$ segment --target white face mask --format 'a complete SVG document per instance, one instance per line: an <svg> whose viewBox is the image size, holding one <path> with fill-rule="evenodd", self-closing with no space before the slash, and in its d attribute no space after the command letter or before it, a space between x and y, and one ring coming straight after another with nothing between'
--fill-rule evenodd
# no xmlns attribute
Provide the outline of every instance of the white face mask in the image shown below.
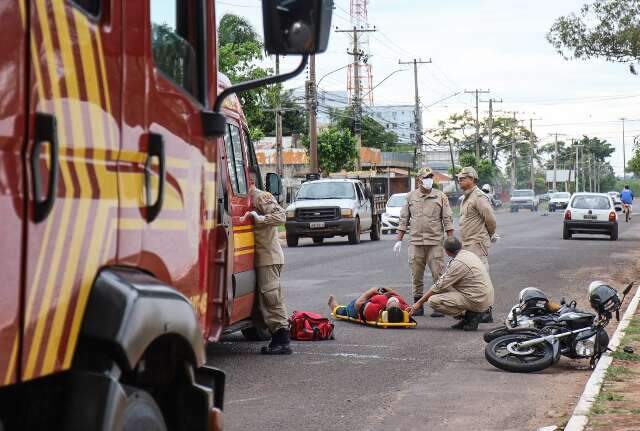
<svg viewBox="0 0 640 431"><path fill-rule="evenodd" d="M433 185L433 178L423 178L422 181L422 186L426 189L431 189Z"/></svg>

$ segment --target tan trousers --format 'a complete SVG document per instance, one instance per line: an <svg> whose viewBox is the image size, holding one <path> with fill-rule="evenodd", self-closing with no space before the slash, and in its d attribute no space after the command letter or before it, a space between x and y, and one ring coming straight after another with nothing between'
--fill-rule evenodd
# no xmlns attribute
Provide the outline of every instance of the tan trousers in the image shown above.
<svg viewBox="0 0 640 431"><path fill-rule="evenodd" d="M283 302L280 280L281 269L283 265L269 265L265 266L256 267L257 282L259 291L258 298L259 307L266 325L272 334L282 328L288 328L287 312Z"/></svg>
<svg viewBox="0 0 640 431"><path fill-rule="evenodd" d="M424 285L424 276L425 268L428 264L434 284L442 274L444 265L443 256L443 250L441 245L416 245L410 244L408 249L409 263L412 279L412 291L414 298L423 295Z"/></svg>
<svg viewBox="0 0 640 431"><path fill-rule="evenodd" d="M488 247L481 243L477 243L473 244L464 245L463 250L467 250L472 252L478 256L484 265L488 273L490 269L488 259Z"/></svg>
<svg viewBox="0 0 640 431"><path fill-rule="evenodd" d="M489 307L487 306L482 306L476 303L472 302L466 297L458 291L449 291L431 296L427 302L428 305L434 310L446 315L456 316L461 314L468 310L472 311L483 312Z"/></svg>

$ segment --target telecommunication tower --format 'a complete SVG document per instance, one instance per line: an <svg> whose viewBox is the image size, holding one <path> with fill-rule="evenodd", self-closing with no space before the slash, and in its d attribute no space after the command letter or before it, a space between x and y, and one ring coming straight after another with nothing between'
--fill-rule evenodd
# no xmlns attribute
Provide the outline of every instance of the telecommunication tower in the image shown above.
<svg viewBox="0 0 640 431"><path fill-rule="evenodd" d="M359 94L363 104L373 105L372 78L372 66L369 61L370 57L369 32L363 32L357 35L354 31L354 37L358 38L354 46L357 51L358 62L349 66L347 71L348 75L347 80L347 90L350 104L354 102L354 97L358 98ZM371 30L368 20L367 8L369 0L350 0L350 16L352 28L356 30ZM356 85L360 86L356 92ZM358 74L355 73L356 66Z"/></svg>

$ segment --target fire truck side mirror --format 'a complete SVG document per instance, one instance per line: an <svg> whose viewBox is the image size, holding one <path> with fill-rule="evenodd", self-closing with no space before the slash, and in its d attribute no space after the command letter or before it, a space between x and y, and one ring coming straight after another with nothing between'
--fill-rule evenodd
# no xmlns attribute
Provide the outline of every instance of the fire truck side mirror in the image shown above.
<svg viewBox="0 0 640 431"><path fill-rule="evenodd" d="M273 195L278 199L282 194L282 183L281 179L279 175L275 173L267 173L266 178L266 191L270 192Z"/></svg>
<svg viewBox="0 0 640 431"><path fill-rule="evenodd" d="M324 52L327 48L329 36L331 32L331 20L334 0L262 0L265 50L270 54L314 54Z"/></svg>

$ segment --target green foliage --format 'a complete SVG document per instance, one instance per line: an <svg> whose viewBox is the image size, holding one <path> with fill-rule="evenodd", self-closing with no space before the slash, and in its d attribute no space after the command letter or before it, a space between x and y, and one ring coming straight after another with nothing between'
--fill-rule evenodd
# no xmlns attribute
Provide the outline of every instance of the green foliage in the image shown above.
<svg viewBox="0 0 640 431"><path fill-rule="evenodd" d="M527 161L529 156L531 132L511 117L494 117L490 132L488 118L480 119L480 159L488 159L495 165L501 155L511 155L511 144L515 139L516 145L517 157L527 156ZM460 153L469 152L475 154L476 140L475 118L468 109L461 114L453 114L447 120L439 122L439 128L434 133L435 137L443 144L451 143ZM491 133L492 144L490 149L489 142L489 133ZM537 138L534 133L532 141L537 142ZM533 154L537 161L538 156Z"/></svg>
<svg viewBox="0 0 640 431"><path fill-rule="evenodd" d="M460 166L456 167L456 171L454 172L449 168L449 172L454 174L459 172L464 167L470 166L477 170L479 179L478 183L479 185L488 184L495 186L498 176L498 169L488 160L482 160L478 161L473 153L469 152L459 154L459 160Z"/></svg>
<svg viewBox="0 0 640 431"><path fill-rule="evenodd" d="M634 152L632 157L628 162L627 166L627 170L633 172L634 175L639 176L640 176L640 144L636 143L634 147Z"/></svg>
<svg viewBox="0 0 640 431"><path fill-rule="evenodd" d="M245 18L231 14L225 14L222 18L218 27L218 64L220 71L226 75L233 84L248 80L262 78L273 74L271 69L260 67L257 64L264 59L264 47L260 38L251 25ZM272 105L271 101L277 97L282 89L278 86L271 86L240 93L239 97L251 132L252 139L256 140L258 136L264 136L264 125L270 122L275 123L273 112L265 112L263 107Z"/></svg>
<svg viewBox="0 0 640 431"><path fill-rule="evenodd" d="M354 169L358 155L356 147L356 141L349 130L331 127L318 134L318 158L320 170L326 173ZM303 136L300 141L305 148L309 149L309 141L308 136Z"/></svg>
<svg viewBox="0 0 640 431"><path fill-rule="evenodd" d="M399 138L395 133L387 131L384 126L369 116L363 116L361 123L362 146L376 148L386 151L392 151ZM340 129L352 130L353 126L353 111L351 107L344 109L331 109L330 116L332 125Z"/></svg>
<svg viewBox="0 0 640 431"><path fill-rule="evenodd" d="M597 0L582 7L578 14L573 13L559 18L555 21L547 35L547 39L565 59L580 59L601 58L613 62L633 62L640 59L640 2L636 0ZM630 70L635 73L634 67Z"/></svg>
<svg viewBox="0 0 640 431"><path fill-rule="evenodd" d="M640 196L640 179L631 179L627 178L626 181L620 180L616 181L614 186L608 189L608 191L614 190L620 192L624 187L627 183L634 194L634 196ZM603 191L606 189L602 189Z"/></svg>

